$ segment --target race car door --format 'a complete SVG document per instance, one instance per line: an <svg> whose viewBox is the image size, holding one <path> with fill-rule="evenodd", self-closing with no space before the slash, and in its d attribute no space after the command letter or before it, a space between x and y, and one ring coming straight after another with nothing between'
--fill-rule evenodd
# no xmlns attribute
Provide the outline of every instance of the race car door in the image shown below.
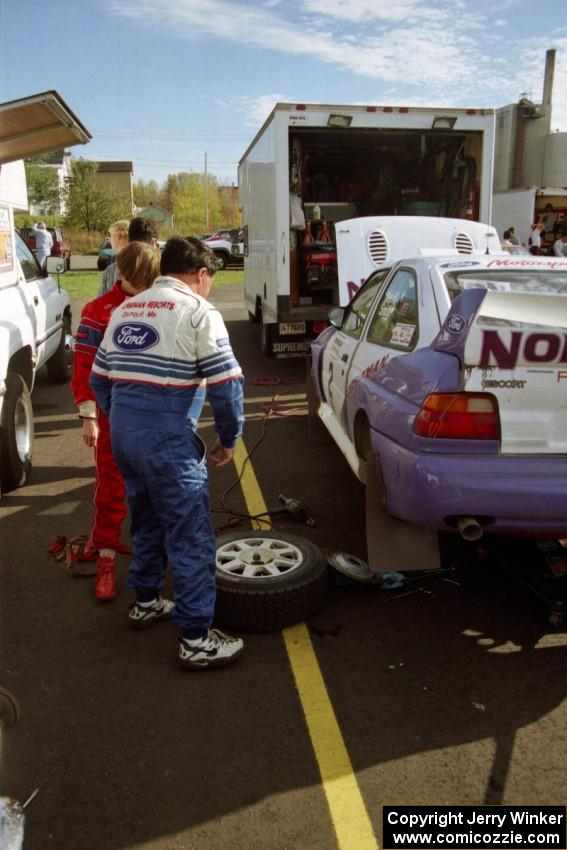
<svg viewBox="0 0 567 850"><path fill-rule="evenodd" d="M389 268L378 271L369 278L355 296L346 309L341 327L326 348L323 356L322 381L326 399L339 423L344 427L344 404L349 378L349 372L352 361L362 336L365 321L389 273Z"/></svg>
<svg viewBox="0 0 567 850"><path fill-rule="evenodd" d="M366 323L364 336L355 353L348 376L348 386L367 370L378 371L393 357L408 353L418 346L428 345L438 331L440 325L428 271L422 268L398 267L387 283L386 288L380 292L375 300L373 310ZM423 278L418 283L420 270Z"/></svg>

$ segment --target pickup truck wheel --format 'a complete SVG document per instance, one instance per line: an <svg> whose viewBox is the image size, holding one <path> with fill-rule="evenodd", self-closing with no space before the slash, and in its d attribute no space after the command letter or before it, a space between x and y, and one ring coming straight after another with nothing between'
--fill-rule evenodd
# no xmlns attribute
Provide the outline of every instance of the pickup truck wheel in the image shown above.
<svg viewBox="0 0 567 850"><path fill-rule="evenodd" d="M301 622L321 608L325 601L328 579L326 559L322 551L310 541L294 535L269 530L234 533L219 537L217 543L216 570L217 589L216 618L220 625L240 631L260 632L276 630Z"/></svg>
<svg viewBox="0 0 567 850"><path fill-rule="evenodd" d="M47 362L46 366L49 378L54 383L64 383L70 380L72 374L73 360L73 351L69 341L71 336L71 323L69 317L65 316L63 321L63 325L61 337L57 350Z"/></svg>
<svg viewBox="0 0 567 850"><path fill-rule="evenodd" d="M225 253L219 252L214 252L219 266L219 270L224 270L228 263L228 259Z"/></svg>
<svg viewBox="0 0 567 850"><path fill-rule="evenodd" d="M25 484L31 472L34 431L33 412L30 394L26 384L22 377L15 373L8 373L6 380L6 391L2 410L1 425L0 460L0 479L2 492L7 492Z"/></svg>
<svg viewBox="0 0 567 850"><path fill-rule="evenodd" d="M12 725L17 721L19 714L19 709L18 704L14 696L8 691L3 688L0 688L0 728L4 729Z"/></svg>

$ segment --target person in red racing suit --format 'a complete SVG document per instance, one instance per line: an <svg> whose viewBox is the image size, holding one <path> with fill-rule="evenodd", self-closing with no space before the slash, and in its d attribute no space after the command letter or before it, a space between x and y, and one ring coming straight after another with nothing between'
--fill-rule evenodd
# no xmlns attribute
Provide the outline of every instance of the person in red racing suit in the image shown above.
<svg viewBox="0 0 567 850"><path fill-rule="evenodd" d="M80 323L75 338L73 375L71 385L74 401L79 410L79 416L83 421L83 439L86 445L94 448L95 477L92 524L89 541L92 548L98 550L97 573L95 583L95 595L100 600L111 600L115 595L116 551L120 549L120 529L127 512L124 483L112 453L108 418L97 405L89 383L91 367L112 313L126 298L149 287L159 273L159 252L146 243L131 242L119 254L116 260L120 277L111 290L87 303L82 311Z"/></svg>

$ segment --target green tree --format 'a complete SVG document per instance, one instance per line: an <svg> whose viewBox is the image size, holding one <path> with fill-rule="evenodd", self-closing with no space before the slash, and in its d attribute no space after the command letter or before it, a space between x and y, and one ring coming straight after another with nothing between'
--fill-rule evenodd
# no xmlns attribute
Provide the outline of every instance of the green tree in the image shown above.
<svg viewBox="0 0 567 850"><path fill-rule="evenodd" d="M98 165L88 160L80 159L72 162L72 175L67 188L67 208L66 221L68 225L81 227L89 231L97 231L104 232L110 223L121 218L130 218L132 213L130 201L112 185L108 185L97 181L96 176Z"/></svg>
<svg viewBox="0 0 567 850"><path fill-rule="evenodd" d="M28 199L30 204L41 208L45 214L55 214L60 212L61 197L58 177L55 170L43 164L44 158L38 157L25 160L25 167L28 192Z"/></svg>
<svg viewBox="0 0 567 850"><path fill-rule="evenodd" d="M133 190L134 202L137 207L142 208L149 206L152 203L159 203L158 198L159 191L157 182L154 180L150 180L146 182L141 178L134 183Z"/></svg>

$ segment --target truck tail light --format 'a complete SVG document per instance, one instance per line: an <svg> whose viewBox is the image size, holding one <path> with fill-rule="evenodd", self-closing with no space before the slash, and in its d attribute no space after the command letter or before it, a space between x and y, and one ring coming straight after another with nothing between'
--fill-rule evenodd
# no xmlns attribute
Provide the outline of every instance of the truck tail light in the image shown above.
<svg viewBox="0 0 567 850"><path fill-rule="evenodd" d="M486 393L463 393L432 393L426 397L414 422L413 431L418 435L431 438L494 440L500 440L500 418L496 397Z"/></svg>

